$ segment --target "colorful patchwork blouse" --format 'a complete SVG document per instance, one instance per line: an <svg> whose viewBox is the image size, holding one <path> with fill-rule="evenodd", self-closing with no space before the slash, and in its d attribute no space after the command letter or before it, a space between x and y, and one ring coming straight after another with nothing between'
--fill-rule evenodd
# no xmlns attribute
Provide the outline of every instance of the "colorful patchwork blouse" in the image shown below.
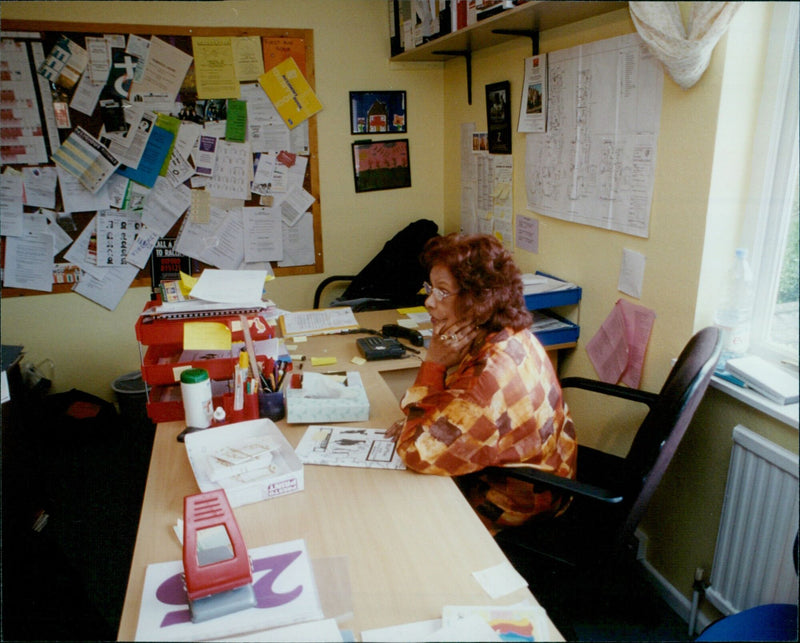
<svg viewBox="0 0 800 643"><path fill-rule="evenodd" d="M526 329L516 332L506 329L488 337L476 354L469 354L448 376L443 365L423 362L413 387L409 388L400 404L407 417L397 442L397 450L409 468L423 473L454 476L482 520L493 532L507 526L519 525L535 515L554 515L565 509L569 499L548 490L536 490L530 483L480 471L486 467L524 463L568 478L574 478L577 450L574 428L551 362L538 340Z"/></svg>

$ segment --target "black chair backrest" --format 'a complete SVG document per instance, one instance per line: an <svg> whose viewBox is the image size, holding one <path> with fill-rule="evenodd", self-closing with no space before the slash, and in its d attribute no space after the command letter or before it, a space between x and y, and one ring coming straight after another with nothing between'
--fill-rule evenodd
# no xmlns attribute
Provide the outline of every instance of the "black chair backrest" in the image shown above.
<svg viewBox="0 0 800 643"><path fill-rule="evenodd" d="M420 262L420 254L429 239L438 235L438 227L435 222L425 219L420 219L409 224L388 241L381 250L356 276L339 299L350 300L361 298L379 298L389 300L395 306L417 304L416 296L428 275Z"/></svg>
<svg viewBox="0 0 800 643"><path fill-rule="evenodd" d="M658 396L637 432L626 457L626 466L629 476L630 498L625 501L629 508L619 539L626 539L632 535L680 442L708 386L721 351L721 334L719 328L707 327L697 332L686 345L669 374Z"/></svg>

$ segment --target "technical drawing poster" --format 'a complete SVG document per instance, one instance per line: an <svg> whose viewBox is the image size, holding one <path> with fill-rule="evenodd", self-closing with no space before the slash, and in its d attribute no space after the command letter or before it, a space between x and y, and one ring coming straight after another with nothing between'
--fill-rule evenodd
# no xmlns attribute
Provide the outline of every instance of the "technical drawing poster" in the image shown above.
<svg viewBox="0 0 800 643"><path fill-rule="evenodd" d="M664 73L637 33L580 46L548 53L548 132L527 134L526 165L527 206L531 210L547 216L648 238Z"/></svg>

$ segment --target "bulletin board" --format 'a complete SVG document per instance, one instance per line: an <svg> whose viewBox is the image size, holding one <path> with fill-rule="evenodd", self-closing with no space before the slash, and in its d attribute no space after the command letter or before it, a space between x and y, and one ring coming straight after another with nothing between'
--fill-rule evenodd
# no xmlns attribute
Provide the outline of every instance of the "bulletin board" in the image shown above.
<svg viewBox="0 0 800 643"><path fill-rule="evenodd" d="M193 56L193 38L212 38L260 41L264 73L292 58L313 92L315 84L313 30L300 29L188 27L78 23L17 20L4 20L2 26L4 40L15 42L28 49L38 104L30 105L41 115L43 144L46 148L46 163L36 163L7 153L9 140L4 135L1 171L12 168L21 172L37 165L54 167L52 155L78 127L93 137L101 138L110 122L114 128L113 111L99 101L90 113L83 113L69 104L70 92L55 83L49 83L50 96L45 96L48 85L37 78L36 56L30 53L34 46L47 57L63 36L81 47L94 46L105 37L124 42L133 35L151 41L156 39L187 54ZM294 182L302 181L303 197L313 201L304 214L304 238L313 237L313 253L307 243L304 248L303 262L270 261L275 276L322 273L323 261L316 117L312 115L292 130L292 141L300 141L300 151L270 150L288 165L293 165L298 156L305 166L304 174L295 173ZM210 111L216 101L202 100L196 90L198 82L193 57L171 114L172 118L203 123L204 129L215 116ZM59 227L67 232L74 241L99 212L89 210L72 212L58 221ZM130 286L151 286L150 262L136 274ZM263 193L250 192L243 206L255 207L273 204ZM10 288L3 285L2 296L49 294L38 289ZM164 238L175 239L183 223L194 211L190 207L177 220ZM52 293L70 292L75 283L53 283ZM61 190L56 188L54 212L64 213ZM192 273L198 274L207 263L191 258ZM64 264L67 247L54 256L54 265ZM180 187L186 194L189 188L194 196L196 190L188 178ZM53 127L54 115L56 120L69 118L69 127ZM41 213L41 208L24 205L24 213ZM209 79L207 65L204 71L206 85L223 79ZM7 236L2 236L4 263L7 251ZM8 107L9 95L3 91L3 108ZM284 238L287 232L285 217L281 222ZM8 118L9 111L4 110L3 119ZM254 165L259 157L254 155Z"/></svg>

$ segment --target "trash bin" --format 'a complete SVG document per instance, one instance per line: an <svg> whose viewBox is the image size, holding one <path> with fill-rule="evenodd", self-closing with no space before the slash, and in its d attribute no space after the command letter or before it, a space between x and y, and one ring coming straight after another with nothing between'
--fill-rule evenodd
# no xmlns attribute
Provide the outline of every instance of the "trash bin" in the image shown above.
<svg viewBox="0 0 800 643"><path fill-rule="evenodd" d="M129 428L143 430L152 430L154 426L147 415L146 405L147 401L147 390L140 371L135 371L120 376L112 383L121 416Z"/></svg>

